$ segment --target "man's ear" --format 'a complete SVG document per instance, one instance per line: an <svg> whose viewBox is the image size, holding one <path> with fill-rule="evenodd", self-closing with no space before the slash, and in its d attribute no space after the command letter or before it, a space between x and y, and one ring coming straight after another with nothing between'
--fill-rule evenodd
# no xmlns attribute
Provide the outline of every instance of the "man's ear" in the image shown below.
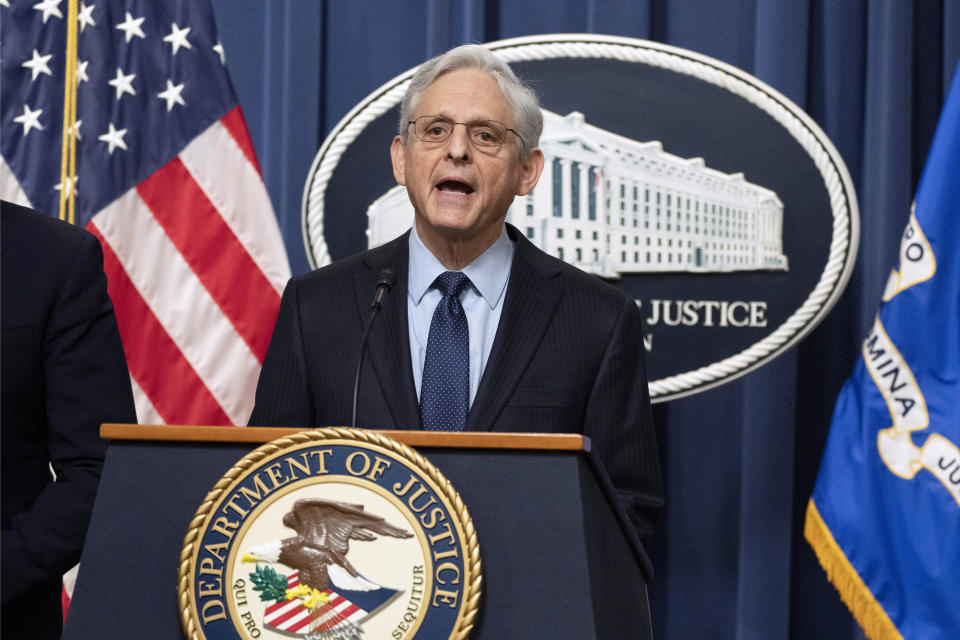
<svg viewBox="0 0 960 640"><path fill-rule="evenodd" d="M403 141L399 135L394 138L390 148L390 151L394 176L397 183L405 186L405 146Z"/></svg>
<svg viewBox="0 0 960 640"><path fill-rule="evenodd" d="M518 185L517 195L526 195L536 186L543 169L545 160L542 151L538 148L534 148L526 157L521 159L521 167L520 178Z"/></svg>

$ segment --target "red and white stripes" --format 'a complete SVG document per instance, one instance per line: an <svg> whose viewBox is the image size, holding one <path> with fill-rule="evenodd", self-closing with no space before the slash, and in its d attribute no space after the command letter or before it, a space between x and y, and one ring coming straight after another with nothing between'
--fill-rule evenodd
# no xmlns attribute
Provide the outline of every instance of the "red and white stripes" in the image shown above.
<svg viewBox="0 0 960 640"><path fill-rule="evenodd" d="M284 246L238 107L193 140L177 157L99 212L87 226L103 243L110 294L115 306L141 423L208 424L245 424L252 409L258 374L272 333L282 289L290 274Z"/></svg>
<svg viewBox="0 0 960 640"><path fill-rule="evenodd" d="M263 621L265 626L289 633L298 634L327 631L341 627L353 628L358 626L368 613L331 589L327 589L325 593L327 601L312 609L305 608L298 597L288 601L278 601L266 606ZM299 583L299 572L295 572L287 578L289 589L295 588Z"/></svg>

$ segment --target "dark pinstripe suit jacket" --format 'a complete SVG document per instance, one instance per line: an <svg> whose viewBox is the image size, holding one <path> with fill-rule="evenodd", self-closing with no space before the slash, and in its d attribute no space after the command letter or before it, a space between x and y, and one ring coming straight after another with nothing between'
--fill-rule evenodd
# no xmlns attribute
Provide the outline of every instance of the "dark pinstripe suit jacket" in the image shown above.
<svg viewBox="0 0 960 640"><path fill-rule="evenodd" d="M503 311L489 359L465 427L474 431L581 433L590 437L642 539L649 539L663 496L645 370L640 314L633 300L613 287L540 251L510 225L507 230L516 247ZM251 425L307 427L350 424L353 385L361 335L381 268L395 269L397 280L373 329L361 385L357 424L363 428L420 429L419 405L412 374L407 319L408 233L392 242L291 280L284 291L278 319L259 381Z"/></svg>
<svg viewBox="0 0 960 640"><path fill-rule="evenodd" d="M136 418L129 376L103 269L101 248L95 237L84 230L3 201L0 207L2 318L0 372L2 387L0 452L2 456L2 560L2 634L4 638L60 638L61 575L79 560L96 493L106 445L98 436L101 422L136 422ZM57 472L56 483L51 479L50 466Z"/></svg>

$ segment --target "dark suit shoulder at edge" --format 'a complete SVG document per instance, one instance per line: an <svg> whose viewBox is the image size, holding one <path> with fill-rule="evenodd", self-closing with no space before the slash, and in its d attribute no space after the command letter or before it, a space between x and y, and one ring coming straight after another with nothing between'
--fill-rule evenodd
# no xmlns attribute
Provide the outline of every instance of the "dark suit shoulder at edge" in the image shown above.
<svg viewBox="0 0 960 640"><path fill-rule="evenodd" d="M545 277L552 280L567 289L577 289L585 293L622 304L624 300L631 298L628 294L609 283L599 278L548 254L534 245L518 229L507 223L508 234L517 243L517 254L516 258L524 260Z"/></svg>
<svg viewBox="0 0 960 640"><path fill-rule="evenodd" d="M85 229L53 217L45 215L28 208L5 201L0 201L0 222L4 245L9 245L8 239L18 243L27 242L31 244L31 250L51 247L61 251L64 246L77 247L86 242L95 241L95 236Z"/></svg>

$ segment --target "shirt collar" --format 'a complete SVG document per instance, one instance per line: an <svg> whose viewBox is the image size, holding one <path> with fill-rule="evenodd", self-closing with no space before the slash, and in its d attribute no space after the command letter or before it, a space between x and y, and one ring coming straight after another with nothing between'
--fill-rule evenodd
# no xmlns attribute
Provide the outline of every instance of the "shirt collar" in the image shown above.
<svg viewBox="0 0 960 640"><path fill-rule="evenodd" d="M472 284L491 309L495 308L504 292L509 277L515 246L508 236L504 225L497 240L479 256L461 271L469 277ZM414 224L409 237L409 260L408 293L414 303L418 305L438 275L447 270L443 265L426 247L418 235Z"/></svg>

